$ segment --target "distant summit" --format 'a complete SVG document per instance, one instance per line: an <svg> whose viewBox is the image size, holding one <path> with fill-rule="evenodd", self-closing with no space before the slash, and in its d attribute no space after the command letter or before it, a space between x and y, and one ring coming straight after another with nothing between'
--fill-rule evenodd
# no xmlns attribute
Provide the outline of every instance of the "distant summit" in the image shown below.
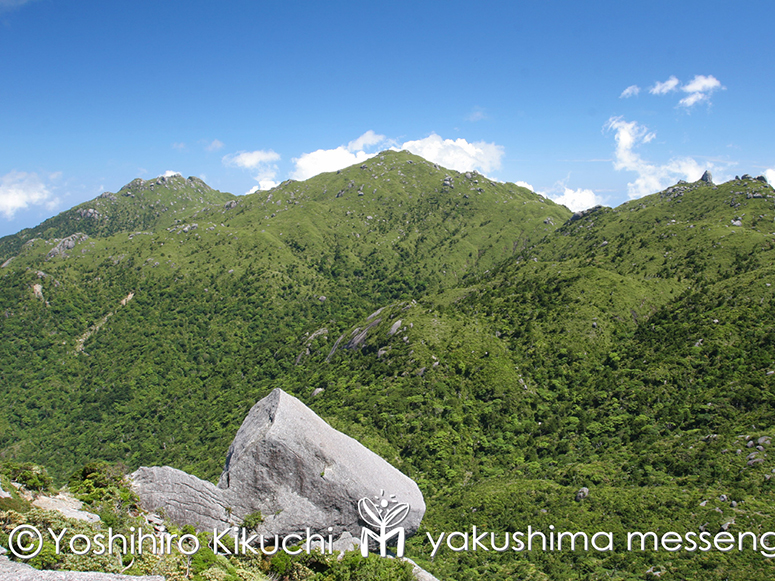
<svg viewBox="0 0 775 581"><path fill-rule="evenodd" d="M234 199L234 195L213 189L198 177L183 178L180 174L159 176L149 180L137 178L122 187L117 193L105 192L92 200L82 203L47 220L37 226L0 239L0 263L17 254L22 245L35 237L49 240L66 238L77 232L91 236L108 236L124 231L149 230L170 225L182 214L189 214L211 205L221 205Z"/></svg>

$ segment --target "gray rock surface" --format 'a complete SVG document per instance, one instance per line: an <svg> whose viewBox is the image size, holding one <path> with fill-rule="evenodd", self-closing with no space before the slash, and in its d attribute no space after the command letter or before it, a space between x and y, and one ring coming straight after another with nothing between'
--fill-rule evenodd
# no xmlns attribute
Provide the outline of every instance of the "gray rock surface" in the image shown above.
<svg viewBox="0 0 775 581"><path fill-rule="evenodd" d="M425 511L425 504L418 486L409 478L355 440L332 428L299 400L277 388L251 408L229 449L225 468L218 485L231 499L235 514L241 517L259 509L265 519L258 532L282 534L309 528L322 531L332 526L334 536L346 531L356 536L360 535L361 526L357 502L362 498L384 498L410 504L410 512L402 525L409 536L416 532Z"/></svg>
<svg viewBox="0 0 775 581"><path fill-rule="evenodd" d="M602 207L600 204L585 210L575 212L567 222L573 222L582 218L601 209Z"/></svg>
<svg viewBox="0 0 775 581"><path fill-rule="evenodd" d="M141 467L129 477L133 491L137 494L144 509L151 511L163 509L165 516L179 525L190 524L200 530L222 529L229 525L229 503L223 491L211 483L173 468L166 466L162 467Z"/></svg>
<svg viewBox="0 0 775 581"><path fill-rule="evenodd" d="M2 486L0 482L0 498L9 498L11 497L10 493L7 492L2 489Z"/></svg>
<svg viewBox="0 0 775 581"><path fill-rule="evenodd" d="M400 318L399 320L395 321L388 332L388 336L391 336L395 334L399 329L401 327L402 321Z"/></svg>
<svg viewBox="0 0 775 581"><path fill-rule="evenodd" d="M93 513L82 510L83 503L68 493L60 493L54 497L43 495L38 496L32 503L36 507L46 510L55 511L59 512L68 518L94 523L100 521L100 517Z"/></svg>
<svg viewBox="0 0 775 581"><path fill-rule="evenodd" d="M367 324L369 325L362 329L356 329L353 333L352 339L345 345L344 349L353 349L360 348L364 345L369 331L381 322L381 318L377 318Z"/></svg>
<svg viewBox="0 0 775 581"><path fill-rule="evenodd" d="M131 576L115 574L91 572L49 571L38 570L26 564L12 561L5 557L0 557L0 581L165 581L163 576Z"/></svg>
<svg viewBox="0 0 775 581"><path fill-rule="evenodd" d="M713 183L712 179L712 175L710 171L706 170L700 179L701 181L712 184Z"/></svg>
<svg viewBox="0 0 775 581"><path fill-rule="evenodd" d="M57 244L47 253L47 259L50 259L56 256L67 256L67 251L73 249L77 243L89 238L89 236L84 233L79 232L57 241Z"/></svg>
<svg viewBox="0 0 775 581"><path fill-rule="evenodd" d="M346 531L359 538L363 523L358 512L358 501L363 498L410 504L409 514L401 524L408 535L415 533L425 512L423 496L414 481L353 439L332 428L299 400L279 389L275 390L253 406L236 435L228 451L225 468L217 487L179 470L168 467L141 468L130 476L132 486L145 510L163 510L165 515L177 524L191 524L202 530L222 529L227 526L240 523L245 516L260 510L265 520L256 530L259 534L280 536L307 529L327 534L330 526L335 537Z"/></svg>
<svg viewBox="0 0 775 581"><path fill-rule="evenodd" d="M413 561L411 559L404 557L403 560L411 564L413 569L412 568L412 573L414 577L417 581L439 581L438 579L427 571L423 569Z"/></svg>

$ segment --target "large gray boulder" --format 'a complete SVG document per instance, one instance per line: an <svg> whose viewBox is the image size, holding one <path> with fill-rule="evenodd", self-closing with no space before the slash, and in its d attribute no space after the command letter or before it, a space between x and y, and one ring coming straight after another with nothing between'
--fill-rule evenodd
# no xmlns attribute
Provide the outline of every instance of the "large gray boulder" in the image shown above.
<svg viewBox="0 0 775 581"><path fill-rule="evenodd" d="M314 532L338 535L346 531L358 537L364 522L359 518L358 501L367 497L377 505L384 499L388 504L405 503L409 505L408 516L400 524L409 536L416 531L425 512L423 496L414 481L353 439L332 428L300 401L279 389L275 390L253 406L236 435L228 451L225 468L217 487L173 468L141 468L130 477L144 509L153 510L161 508L170 519L181 524L192 524L201 529L219 528L242 521L248 514L260 511L265 520L256 531L266 535L285 535L310 528Z"/></svg>
<svg viewBox="0 0 775 581"><path fill-rule="evenodd" d="M410 512L402 524L408 535L416 532L425 511L425 504L420 490L412 480L352 438L332 428L301 401L276 388L250 410L228 451L226 465L218 485L233 498L235 514L246 514L259 510L265 518L264 527L267 532L303 530L307 527L323 531L332 526L334 534L346 531L356 534L360 529L358 503L360 499L385 497L388 501L410 504Z"/></svg>

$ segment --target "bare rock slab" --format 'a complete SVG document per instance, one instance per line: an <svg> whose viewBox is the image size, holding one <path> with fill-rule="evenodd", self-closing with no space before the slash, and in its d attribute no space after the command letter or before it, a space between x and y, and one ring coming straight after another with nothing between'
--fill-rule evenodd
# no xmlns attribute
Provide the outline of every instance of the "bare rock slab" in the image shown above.
<svg viewBox="0 0 775 581"><path fill-rule="evenodd" d="M48 510L59 512L68 518L94 523L100 521L100 517L93 513L82 510L82 502L78 500L69 494L60 492L57 496L53 497L42 495L35 499L32 503L36 507Z"/></svg>
<svg viewBox="0 0 775 581"><path fill-rule="evenodd" d="M331 427L298 399L278 388L253 406L229 447L225 467L217 487L183 472L169 467L141 468L131 476L132 486L145 509L152 510L163 509L167 517L179 524L190 524L206 530L240 523L245 516L260 510L265 521L256 529L260 534L285 535L306 530L338 536L345 531L358 538L363 524L358 511L358 501L369 497L373 502L404 503L410 505L407 517L400 524L408 535L415 533L425 512L424 498L415 482L355 440Z"/></svg>
<svg viewBox="0 0 775 581"><path fill-rule="evenodd" d="M218 486L230 494L237 514L248 514L259 509L265 518L264 529L272 533L300 531L306 528L323 531L332 526L334 535L346 531L357 534L362 526L358 512L358 501L362 498L384 497L389 501L410 504L410 511L402 525L408 534L413 534L418 528L425 511L423 496L415 482L355 440L331 427L298 399L276 388L250 410L228 451L226 465Z"/></svg>
<svg viewBox="0 0 775 581"><path fill-rule="evenodd" d="M130 576L126 575L92 572L53 571L37 570L26 564L11 561L6 557L0 557L0 581L165 581L163 576Z"/></svg>
<svg viewBox="0 0 775 581"><path fill-rule="evenodd" d="M229 504L223 491L211 483L173 468L166 466L162 467L142 467L130 475L131 488L139 497L141 506L148 511L162 510L167 518L179 525L191 525L200 530L222 529L229 524Z"/></svg>

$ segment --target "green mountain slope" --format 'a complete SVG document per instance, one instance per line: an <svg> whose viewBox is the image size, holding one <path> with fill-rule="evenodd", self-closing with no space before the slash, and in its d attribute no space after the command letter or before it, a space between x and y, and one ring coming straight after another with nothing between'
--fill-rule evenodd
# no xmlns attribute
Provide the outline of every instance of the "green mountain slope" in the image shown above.
<svg viewBox="0 0 775 581"><path fill-rule="evenodd" d="M349 423L349 431L389 442L380 451L420 478L432 507L425 521L429 531L479 529L515 530L516 523L570 530L615 530L620 537L632 530L753 531L760 535L775 525L765 506L773 499L768 448L775 424L771 400L775 389L775 273L772 225L774 195L769 187L753 182L748 197L739 181L716 187L695 184L696 191L679 202L660 193L639 201L641 211L601 209L567 223L540 243L506 262L472 286L385 309L361 351L342 351L326 365L330 343L319 345L308 386L326 389L311 404ZM694 555L683 553L670 562L637 555L535 557L452 554L435 571L451 578L542 578L607 578L624 569L623 578L635 578L656 564L676 578L700 576ZM732 559L716 553L702 564L707 578L769 578L769 561L756 553ZM590 487L594 497L581 506L572 500L580 486ZM749 227L733 225L742 214L756 218ZM428 540L415 539L417 552L430 553ZM303 393L302 378L284 378ZM527 494L530 503L511 500Z"/></svg>
<svg viewBox="0 0 775 581"><path fill-rule="evenodd" d="M221 205L233 199L234 195L214 190L197 177L184 178L178 174L171 176L162 176L149 180L135 179L115 193L105 192L95 199L81 204L45 221L37 227L25 229L14 235L0 238L0 262L4 262L17 254L24 245L34 239L62 239L79 232L91 237L108 236L120 232L150 230L171 225L182 216L211 205Z"/></svg>
<svg viewBox="0 0 775 581"><path fill-rule="evenodd" d="M386 152L372 160L374 174L358 166L235 200L224 206L200 207L174 225L148 232L127 232L80 241L63 255L50 256L53 241L36 240L3 269L2 304L6 306L3 380L24 388L5 392L3 443L14 456L56 457L55 474L65 474L90 454L129 464L170 462L210 478L220 471L221 455L202 455L202 449L226 448L243 416L264 390L296 360L284 358L283 348L311 330L325 327L330 335L386 302L448 285L470 273L483 272L522 246L535 243L571 214L568 210L513 184L495 184L479 176L447 171L405 152ZM202 401L215 399L202 415Z"/></svg>
<svg viewBox="0 0 775 581"><path fill-rule="evenodd" d="M554 526L568 530L610 530L620 536L630 530L773 530L770 441L775 435L772 400L775 383L774 235L775 191L760 181L744 179L721 184L680 184L643 199L578 215L520 187L443 169L405 152L384 152L365 164L214 205L200 206L141 234L133 230L81 240L63 254L49 256L53 243L38 239L0 271L3 338L0 373L5 389L0 396L0 457L44 462L59 479L92 458L126 464L169 464L210 479L218 476L226 448L251 404L277 386L297 395L335 426L363 442L418 481L427 499L425 530L434 534L477 526L502 531ZM731 578L775 578L770 560L757 553L515 553L444 553L430 561L430 546L423 531L410 542L413 557L444 579L550 579ZM574 500L581 486L589 489L589 498Z"/></svg>

